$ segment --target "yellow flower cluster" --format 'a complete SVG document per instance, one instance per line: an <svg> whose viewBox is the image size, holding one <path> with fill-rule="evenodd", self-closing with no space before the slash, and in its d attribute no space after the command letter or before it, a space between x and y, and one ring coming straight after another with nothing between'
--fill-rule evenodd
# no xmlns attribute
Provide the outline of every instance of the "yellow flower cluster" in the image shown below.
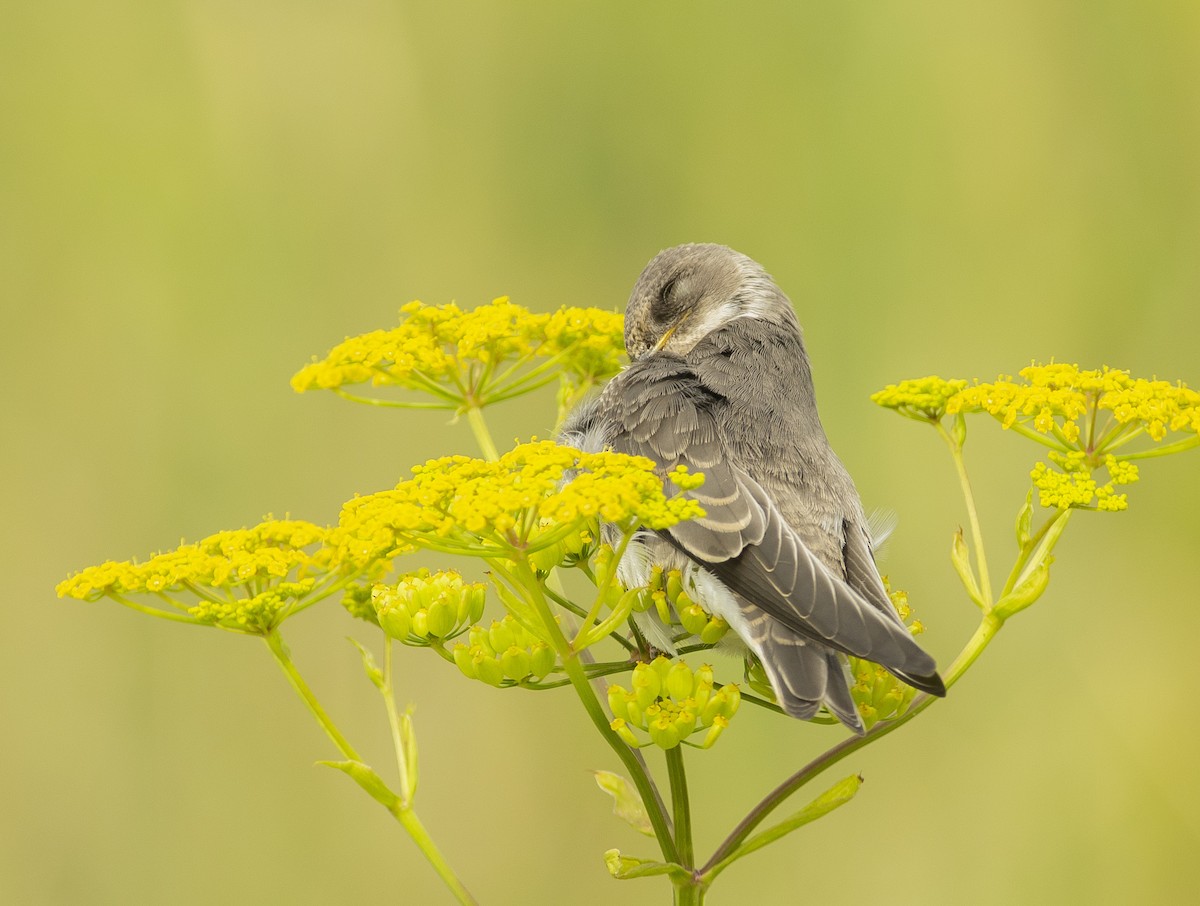
<svg viewBox="0 0 1200 906"><path fill-rule="evenodd" d="M1030 473L1042 506L1062 509L1073 508L1093 508L1104 511L1120 511L1128 508L1127 494L1116 493L1116 486L1130 484L1139 480L1139 470L1137 464L1120 461L1110 454L1105 457L1105 465L1109 473L1109 481L1101 486L1094 477L1086 457L1080 450L1066 455L1051 453L1051 458L1060 469L1055 469L1042 462L1037 463Z"/></svg>
<svg viewBox="0 0 1200 906"><path fill-rule="evenodd" d="M1125 371L1104 367L1094 370L1082 370L1076 365L1053 363L1046 365L1032 365L1019 371L1020 381L1004 375L993 382L976 384L959 392L947 405L947 413L985 411L1000 419L1002 426L1008 428L1019 422L1028 424L1040 434L1057 434L1072 445L1080 439L1080 418L1086 415L1091 420L1088 442L1100 449L1118 433L1109 431L1107 437L1094 435L1096 413L1108 410L1116 425L1145 430L1155 442L1162 440L1168 431L1200 431L1200 395L1183 385L1159 380L1134 379Z"/></svg>
<svg viewBox="0 0 1200 906"><path fill-rule="evenodd" d="M339 566L328 543L330 531L308 522L289 520L268 520L252 528L219 532L199 542L184 545L139 563L134 561L108 562L85 569L57 585L57 595L93 601L105 596L120 600L129 595L154 595L197 621L239 631L263 633L297 605L317 591ZM182 594L196 597L199 603L188 603L175 596Z"/></svg>
<svg viewBox="0 0 1200 906"><path fill-rule="evenodd" d="M646 732L651 742L664 749L671 749L683 743L696 729L707 728L708 732L699 747L708 748L716 741L738 709L740 702L740 691L735 683L715 689L712 668L706 665L694 671L682 660L672 662L660 655L650 664L638 664L631 676L632 692L618 685L610 685L608 693L609 706L614 716L611 726L629 745L636 747L644 745L633 732L634 726Z"/></svg>
<svg viewBox="0 0 1200 906"><path fill-rule="evenodd" d="M629 526L640 524L657 530L703 514L697 502L678 496L668 496L651 460L609 452L586 454L548 440L520 445L494 461L455 456L436 459L414 468L414 477L390 490L354 499L343 506L338 533L339 556L351 562L366 562L416 545L473 556L510 556L517 551L534 552L580 532L581 523L605 522ZM556 526L547 530L547 520Z"/></svg>
<svg viewBox="0 0 1200 906"><path fill-rule="evenodd" d="M908 379L888 386L872 395L871 400L880 406L892 409L907 417L935 422L945 414L949 400L967 386L966 380L947 380L934 376L918 379Z"/></svg>
<svg viewBox="0 0 1200 906"><path fill-rule="evenodd" d="M544 340L537 353L542 356L563 356L563 368L583 381L593 383L607 379L619 371L624 361L623 314L594 308L563 307L547 318L544 329Z"/></svg>
<svg viewBox="0 0 1200 906"><path fill-rule="evenodd" d="M402 307L400 326L349 338L332 349L323 360L315 360L292 377L292 387L298 392L316 389L337 389L358 384L397 386L433 394L445 408L454 408L468 401L474 405L505 398L545 382L536 360L553 361L565 375L590 383L607 378L619 370L623 353L622 316L593 308L562 308L553 314L535 314L504 297L466 312L453 303L434 306L415 301Z"/></svg>

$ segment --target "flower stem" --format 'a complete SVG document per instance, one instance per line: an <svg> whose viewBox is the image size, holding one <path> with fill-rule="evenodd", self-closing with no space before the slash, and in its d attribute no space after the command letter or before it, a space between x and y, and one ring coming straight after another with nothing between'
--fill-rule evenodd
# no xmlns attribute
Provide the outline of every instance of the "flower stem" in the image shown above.
<svg viewBox="0 0 1200 906"><path fill-rule="evenodd" d="M361 762L361 757L336 727L296 668L284 642L276 629L263 636L264 640L295 690L342 755L352 761ZM402 804L398 807L388 809L410 836L438 874L460 903L474 906L476 901L457 878L410 806ZM389 673L388 693L387 698L391 702ZM402 783L407 781L402 768ZM393 706L389 711L389 719L394 711Z"/></svg>
<svg viewBox="0 0 1200 906"><path fill-rule="evenodd" d="M289 681L333 743L346 758L355 761L362 761L357 752L336 727L296 668L278 630L272 630L262 637L287 677Z"/></svg>
<svg viewBox="0 0 1200 906"><path fill-rule="evenodd" d="M985 612L991 609L994 602L980 524L972 489L963 458L962 446L938 421L936 428L949 447L959 479L967 510L978 567L980 591L983 597Z"/></svg>
<svg viewBox="0 0 1200 906"><path fill-rule="evenodd" d="M458 901L465 906L475 906L477 902L450 868L414 811L411 807L398 810L393 813Z"/></svg>
<svg viewBox="0 0 1200 906"><path fill-rule="evenodd" d="M667 862L678 862L677 848L657 791L649 772L633 751L611 728L608 716L596 696L580 659L580 653L574 650L556 622L532 568L526 560L514 561L515 572L513 584L527 590L530 600L544 625L544 629L560 658L564 668L589 717L601 735L622 761L637 789L647 813L664 858ZM503 566L497 561L491 561L492 569L503 570Z"/></svg>
<svg viewBox="0 0 1200 906"><path fill-rule="evenodd" d="M809 782L846 757L894 731L911 720L939 699L922 693L915 699L908 711L896 718L877 723L862 736L853 736L832 747L787 779L756 805L730 834L700 871L702 875L724 860L739 847L768 815ZM957 681L982 653L1003 624L996 616L989 614L984 616L977 630L947 671L944 678L947 690Z"/></svg>
<svg viewBox="0 0 1200 906"><path fill-rule="evenodd" d="M674 822L674 836L680 864L687 868L693 867L694 855L689 796L682 747L676 746L665 751L670 784Z"/></svg>
<svg viewBox="0 0 1200 906"><path fill-rule="evenodd" d="M470 404L465 410L468 422L483 454L489 460L494 461L499 459L499 454L491 435L481 408Z"/></svg>

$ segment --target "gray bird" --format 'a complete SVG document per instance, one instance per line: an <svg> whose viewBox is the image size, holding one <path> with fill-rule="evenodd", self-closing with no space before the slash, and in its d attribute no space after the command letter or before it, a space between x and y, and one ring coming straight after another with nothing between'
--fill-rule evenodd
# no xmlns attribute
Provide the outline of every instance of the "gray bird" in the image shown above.
<svg viewBox="0 0 1200 906"><path fill-rule="evenodd" d="M706 516L657 533L641 532L622 560L620 576L625 585L645 584L651 565L683 569L687 585L705 608L722 616L763 666L781 707L794 718L811 719L823 703L840 721L860 734L865 730L850 693L847 654L873 661L920 690L940 696L946 692L933 659L917 645L891 604L875 564L867 522L855 484L829 444L818 416L809 360L791 303L759 264L725 245L690 244L664 250L648 264L634 287L625 316L625 345L632 363L607 385L600 396L573 414L563 431L563 442L592 451L606 448L655 460L663 476L680 464L705 475L703 487L686 492L704 508Z"/></svg>

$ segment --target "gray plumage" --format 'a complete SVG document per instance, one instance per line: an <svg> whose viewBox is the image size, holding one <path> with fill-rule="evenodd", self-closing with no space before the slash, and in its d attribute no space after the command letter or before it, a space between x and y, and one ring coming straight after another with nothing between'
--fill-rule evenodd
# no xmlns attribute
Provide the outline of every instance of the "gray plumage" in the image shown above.
<svg viewBox="0 0 1200 906"><path fill-rule="evenodd" d="M810 719L822 704L857 733L864 730L850 694L846 653L874 661L917 688L940 696L946 692L933 659L918 646L895 612L876 569L863 508L851 477L830 447L818 417L810 367L799 325L789 301L758 263L726 247L698 243L665 250L651 261L635 285L626 313L625 340L632 364L608 384L599 398L575 414L564 431L564 441L594 450L603 447L654 459L663 475L681 464L707 477L703 486L687 493L705 509L705 517L640 537L642 548L627 555L623 579L636 584L652 563L686 570L705 607L722 615L763 664L781 706L794 717Z"/></svg>

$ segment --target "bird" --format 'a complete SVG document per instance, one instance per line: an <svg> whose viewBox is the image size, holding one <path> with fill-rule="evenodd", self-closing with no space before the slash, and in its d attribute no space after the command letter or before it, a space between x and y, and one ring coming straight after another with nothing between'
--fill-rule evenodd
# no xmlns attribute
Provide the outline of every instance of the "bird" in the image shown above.
<svg viewBox="0 0 1200 906"><path fill-rule="evenodd" d="M780 707L795 719L812 720L823 706L854 733L866 732L852 697L847 655L870 660L921 691L943 697L946 690L933 658L917 644L893 607L876 565L867 518L854 482L829 443L818 414L811 365L792 303L762 266L749 257L721 244L691 243L663 250L648 263L634 286L625 313L624 340L630 363L594 398L577 408L563 425L559 441L588 452L604 450L650 458L663 479L680 466L705 477L702 486L682 492L699 503L705 515L658 531L640 530L628 546L617 572L626 588L646 583L652 566L682 570L699 604L726 620L736 637L760 661ZM673 651L661 630L654 645Z"/></svg>

